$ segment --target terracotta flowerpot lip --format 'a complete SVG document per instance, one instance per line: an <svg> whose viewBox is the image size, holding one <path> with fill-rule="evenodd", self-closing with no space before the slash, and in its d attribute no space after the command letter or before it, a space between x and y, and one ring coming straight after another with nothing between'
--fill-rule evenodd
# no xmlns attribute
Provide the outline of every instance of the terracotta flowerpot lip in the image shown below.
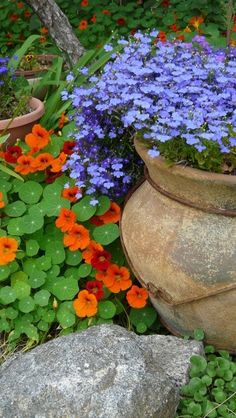
<svg viewBox="0 0 236 418"><path fill-rule="evenodd" d="M15 71L15 75L18 76L23 76L27 78L30 78L35 76L46 72L47 70L47 68L44 68L40 69L33 69L29 70L19 69ZM53 54L36 54L35 57L40 60L40 59L45 60L46 65L47 64L51 64L53 60L54 59L59 57L59 55Z"/></svg>
<svg viewBox="0 0 236 418"><path fill-rule="evenodd" d="M171 167L167 165L164 158L160 156L152 158L152 157L148 155L148 149L140 139L136 137L134 140L134 144L137 151L141 154L145 156L145 163L148 162L147 166L152 165L158 166L162 169L170 172L175 175L180 176L185 178L194 179L198 178L200 182L201 181L219 183L224 183L230 185L236 185L236 175L231 175L206 171L174 163Z"/></svg>
<svg viewBox="0 0 236 418"><path fill-rule="evenodd" d="M34 97L31 97L29 101L29 106L34 110L31 112L27 113L27 114L16 117L12 122L9 127L9 129L28 124L33 122L36 120L41 118L41 117L44 113L44 105L42 101ZM0 120L0 130L4 130L6 126L7 126L11 119L3 119L5 120Z"/></svg>

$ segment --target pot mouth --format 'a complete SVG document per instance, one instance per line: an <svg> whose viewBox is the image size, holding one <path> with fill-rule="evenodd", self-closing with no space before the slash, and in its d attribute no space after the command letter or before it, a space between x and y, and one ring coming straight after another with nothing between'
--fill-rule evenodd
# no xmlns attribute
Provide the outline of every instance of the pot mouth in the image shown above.
<svg viewBox="0 0 236 418"><path fill-rule="evenodd" d="M44 105L42 101L36 98L32 97L29 101L29 105L32 110L32 111L26 114L21 116L15 117L10 125L9 124L9 129L15 128L16 126L20 126L33 122L33 121L38 119L43 115L44 111ZM1 130L5 129L5 126L9 123L11 119L3 119L5 120L0 120L0 128Z"/></svg>

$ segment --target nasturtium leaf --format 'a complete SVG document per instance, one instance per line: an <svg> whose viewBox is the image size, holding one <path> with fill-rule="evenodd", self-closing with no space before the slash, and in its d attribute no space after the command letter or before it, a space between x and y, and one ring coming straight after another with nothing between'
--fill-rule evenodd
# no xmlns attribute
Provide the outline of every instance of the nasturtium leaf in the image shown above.
<svg viewBox="0 0 236 418"><path fill-rule="evenodd" d="M139 322L136 326L136 328L137 332L141 334L146 332L148 328L146 324L143 322Z"/></svg>
<svg viewBox="0 0 236 418"><path fill-rule="evenodd" d="M12 287L8 286L5 286L0 289L0 302L5 305L14 302L16 299L16 292Z"/></svg>
<svg viewBox="0 0 236 418"><path fill-rule="evenodd" d="M106 196L101 196L96 200L98 200L97 209L95 215L98 216L102 215L109 210L110 206L111 203L109 198Z"/></svg>
<svg viewBox="0 0 236 418"><path fill-rule="evenodd" d="M39 172L31 173L28 175L28 179L35 182L40 183L44 181L46 176L45 177L45 173L41 171L42 172L37 171Z"/></svg>
<svg viewBox="0 0 236 418"><path fill-rule="evenodd" d="M58 197L56 198L54 197L49 200L43 199L41 203L42 207L42 208L48 217L54 216L58 216L60 212L61 209L64 208L70 209L70 204L69 200L62 198Z"/></svg>
<svg viewBox="0 0 236 418"><path fill-rule="evenodd" d="M38 322L37 327L38 329L45 332L49 330L49 323L45 321L42 320Z"/></svg>
<svg viewBox="0 0 236 418"><path fill-rule="evenodd" d="M0 237L3 237L7 235L6 231L2 229L0 229Z"/></svg>
<svg viewBox="0 0 236 418"><path fill-rule="evenodd" d="M31 274L28 281L30 285L33 289L39 288L40 287L45 283L47 274L43 271L38 270Z"/></svg>
<svg viewBox="0 0 236 418"><path fill-rule="evenodd" d="M57 265L53 265L51 269L47 271L47 278L53 277L57 277L60 273L60 267Z"/></svg>
<svg viewBox="0 0 236 418"><path fill-rule="evenodd" d="M88 323L89 319L90 318L86 318L84 319L79 321L77 328L77 331L82 331L87 329L89 325Z"/></svg>
<svg viewBox="0 0 236 418"><path fill-rule="evenodd" d="M112 319L98 318L97 322L96 320L96 325L108 324L112 324L113 322L113 320Z"/></svg>
<svg viewBox="0 0 236 418"><path fill-rule="evenodd" d="M51 323L54 321L56 313L55 315L55 312L53 310L49 310L45 312L42 316L42 320L46 322Z"/></svg>
<svg viewBox="0 0 236 418"><path fill-rule="evenodd" d="M69 267L71 268L66 269L64 273L64 276L67 277L73 278L78 281L80 278L78 274L78 268L74 267Z"/></svg>
<svg viewBox="0 0 236 418"><path fill-rule="evenodd" d="M16 257L19 261L20 260L24 258L25 258L25 252L21 250L18 250L17 255L16 253Z"/></svg>
<svg viewBox="0 0 236 418"><path fill-rule="evenodd" d="M12 319L12 320L16 318L17 318L18 314L18 311L12 307L7 307L5 313L6 311L6 318Z"/></svg>
<svg viewBox="0 0 236 418"><path fill-rule="evenodd" d="M51 257L47 256L43 256L36 259L36 265L39 271L40 270L46 271L50 269L52 264L51 263Z"/></svg>
<svg viewBox="0 0 236 418"><path fill-rule="evenodd" d="M25 232L25 231L22 225L22 219L20 216L19 218L11 219L10 219L8 224L7 226L7 230L9 235L20 235L20 236L24 234Z"/></svg>
<svg viewBox="0 0 236 418"><path fill-rule="evenodd" d="M16 201L7 205L4 209L5 214L11 217L19 217L24 214L24 213L26 210L26 206L24 202L17 200L19 201Z"/></svg>
<svg viewBox="0 0 236 418"><path fill-rule="evenodd" d="M37 216L27 215L26 215L21 218L21 223L23 231L24 229L25 234L31 234L42 228L44 224L44 218L40 215L38 214Z"/></svg>
<svg viewBox="0 0 236 418"><path fill-rule="evenodd" d="M26 255L30 257L31 257L37 254L39 250L39 245L37 241L32 239L26 241Z"/></svg>
<svg viewBox="0 0 236 418"><path fill-rule="evenodd" d="M62 185L54 183L53 184L47 185L44 189L43 194L43 198L47 200L56 199L60 198L61 197L61 193L63 189Z"/></svg>
<svg viewBox="0 0 236 418"><path fill-rule="evenodd" d="M0 321L0 332L9 332L11 328L10 329L10 325L9 323L5 318L1 318Z"/></svg>
<svg viewBox="0 0 236 418"><path fill-rule="evenodd" d="M18 265L17 261L14 260L14 261L9 264L8 266L10 270L11 274L12 273L16 272L19 268L19 263Z"/></svg>
<svg viewBox="0 0 236 418"><path fill-rule="evenodd" d="M9 277L10 273L10 268L6 265L2 266L0 266L0 282L5 280Z"/></svg>
<svg viewBox="0 0 236 418"><path fill-rule="evenodd" d="M141 322L145 323L148 326L146 327L150 327L155 321L157 317L157 314L154 308L148 306L141 309L137 309L131 308L130 313L130 317L131 323L135 325L136 326Z"/></svg>
<svg viewBox="0 0 236 418"><path fill-rule="evenodd" d="M42 289L34 294L34 297L35 303L43 307L48 305L48 303L50 296L50 292L44 289Z"/></svg>
<svg viewBox="0 0 236 418"><path fill-rule="evenodd" d="M195 329L194 332L194 339L195 339L200 341L204 339L204 331L201 329Z"/></svg>
<svg viewBox="0 0 236 418"><path fill-rule="evenodd" d="M58 280L54 283L52 292L58 299L62 301L65 300L72 300L78 292L79 290L78 282L75 279L71 278L60 278L62 279Z"/></svg>
<svg viewBox="0 0 236 418"><path fill-rule="evenodd" d="M74 325L76 320L76 318L75 314L71 313L68 309L62 308L59 307L57 314L57 319L62 328L68 328Z"/></svg>
<svg viewBox="0 0 236 418"><path fill-rule="evenodd" d="M30 295L31 291L31 288L29 284L23 281L19 280L20 281L16 281L12 286L14 289L15 290L17 299L21 300L21 299L25 298Z"/></svg>
<svg viewBox="0 0 236 418"><path fill-rule="evenodd" d="M26 313L33 311L35 307L35 303L34 299L30 296L28 296L20 300L18 306L20 311Z"/></svg>
<svg viewBox="0 0 236 418"><path fill-rule="evenodd" d="M39 216L43 217L45 214L45 212L42 206L41 202L31 206L28 211L30 216L32 217L37 216L35 217Z"/></svg>
<svg viewBox="0 0 236 418"><path fill-rule="evenodd" d="M98 305L98 313L101 318L106 319L110 319L114 317L116 313L116 308L115 304L110 301L100 301Z"/></svg>
<svg viewBox="0 0 236 418"><path fill-rule="evenodd" d="M39 338L38 332L36 327L32 324L27 324L29 325L25 326L24 332L27 336L29 339L34 340L37 342L38 342Z"/></svg>
<svg viewBox="0 0 236 418"><path fill-rule="evenodd" d="M62 242L54 242L53 245L51 243L47 244L46 248L45 255L51 258L53 264L58 264L62 263L65 259L65 251L64 246Z"/></svg>
<svg viewBox="0 0 236 418"><path fill-rule="evenodd" d="M83 222L89 220L95 213L97 209L97 207L96 205L94 206L90 204L91 198L90 196L86 196L83 198L77 203L72 207L73 212L75 212L77 216L77 220L81 222Z"/></svg>
<svg viewBox="0 0 236 418"><path fill-rule="evenodd" d="M38 269L39 270L37 266L36 259L26 259L28 260L24 261L23 266L23 270L27 275L31 275L35 273Z"/></svg>
<svg viewBox="0 0 236 418"><path fill-rule="evenodd" d="M79 250L75 251L72 251L66 250L66 264L71 266L75 266L79 264L82 260L82 255L80 251Z"/></svg>
<svg viewBox="0 0 236 418"><path fill-rule="evenodd" d="M39 201L43 191L43 187L38 183L34 181L28 181L24 183L23 183L18 193L21 200L26 203L30 204L34 204L38 202Z"/></svg>
<svg viewBox="0 0 236 418"><path fill-rule="evenodd" d="M1 191L6 193L10 191L12 186L13 185L9 182L3 179L1 179L0 183L1 187ZM22 182L21 183L22 185Z"/></svg>
<svg viewBox="0 0 236 418"><path fill-rule="evenodd" d="M82 278L86 278L85 277L89 276L92 270L92 266L89 264L83 264L79 266L78 271L78 276Z"/></svg>
<svg viewBox="0 0 236 418"><path fill-rule="evenodd" d="M22 186L22 181L18 179L14 179L12 182L12 192L17 193L18 193L20 189Z"/></svg>
<svg viewBox="0 0 236 418"><path fill-rule="evenodd" d="M93 236L94 240L103 245L109 245L119 237L119 229L117 225L115 224L110 223L100 226L96 227L93 232Z"/></svg>

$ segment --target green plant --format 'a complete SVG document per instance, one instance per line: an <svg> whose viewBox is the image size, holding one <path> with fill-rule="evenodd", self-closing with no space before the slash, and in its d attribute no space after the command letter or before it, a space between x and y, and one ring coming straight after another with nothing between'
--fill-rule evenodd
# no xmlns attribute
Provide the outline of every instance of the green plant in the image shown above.
<svg viewBox="0 0 236 418"><path fill-rule="evenodd" d="M182 388L182 395L177 414L177 418L191 418L195 417L208 418L215 418L219 417L232 418L236 417L236 363L233 357L227 352L222 350L217 353L212 345L205 346L206 357L195 355L191 357L191 366L189 374L190 378L189 383Z"/></svg>

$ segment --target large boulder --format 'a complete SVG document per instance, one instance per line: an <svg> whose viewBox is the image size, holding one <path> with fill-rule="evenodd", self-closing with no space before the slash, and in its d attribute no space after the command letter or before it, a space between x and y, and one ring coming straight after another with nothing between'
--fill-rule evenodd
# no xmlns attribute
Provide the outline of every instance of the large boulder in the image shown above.
<svg viewBox="0 0 236 418"><path fill-rule="evenodd" d="M179 340L175 337L154 335L141 337L118 326L112 325L103 325L90 328L80 333L75 333L65 337L60 337L38 347L25 354L20 354L5 362L0 369L0 418L137 418L174 418L179 398L179 386L185 383L191 355L202 352L202 346L199 342Z"/></svg>

